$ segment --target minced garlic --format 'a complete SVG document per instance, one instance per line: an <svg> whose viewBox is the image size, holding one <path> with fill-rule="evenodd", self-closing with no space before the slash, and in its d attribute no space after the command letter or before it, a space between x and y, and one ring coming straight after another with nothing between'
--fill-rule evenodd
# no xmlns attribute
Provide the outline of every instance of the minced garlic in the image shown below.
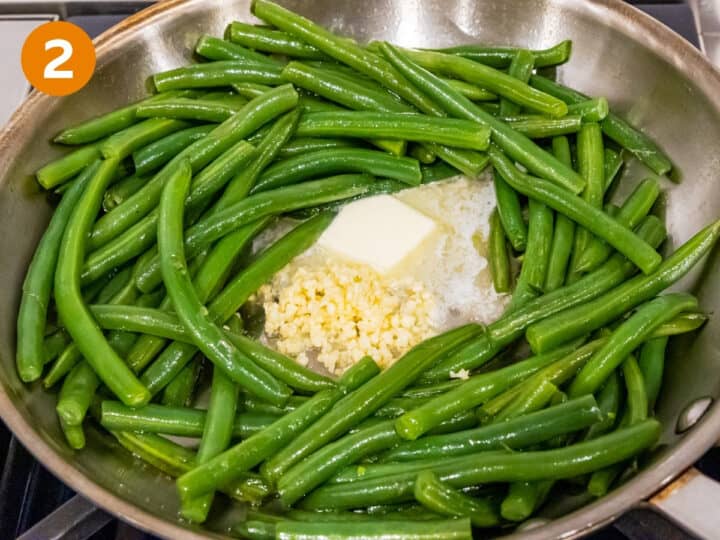
<svg viewBox="0 0 720 540"><path fill-rule="evenodd" d="M369 355L384 369L413 346L434 334L431 324L433 296L420 281L407 278L393 279L382 276L367 266L337 261L328 261L323 264L308 267L291 264L276 275L272 281L259 289L253 300L262 304L265 311L265 335L277 350L294 358L305 366L312 356L331 373L340 374L364 356Z"/></svg>

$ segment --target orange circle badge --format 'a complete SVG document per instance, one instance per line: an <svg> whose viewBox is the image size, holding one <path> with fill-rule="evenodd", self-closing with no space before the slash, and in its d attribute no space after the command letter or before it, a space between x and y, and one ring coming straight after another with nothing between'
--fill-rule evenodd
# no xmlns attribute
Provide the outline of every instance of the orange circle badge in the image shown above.
<svg viewBox="0 0 720 540"><path fill-rule="evenodd" d="M63 96L76 92L86 85L92 76L96 60L93 43L86 32L74 24L60 21L43 24L32 31L23 45L21 57L22 68L28 81L41 92L55 96Z"/></svg>

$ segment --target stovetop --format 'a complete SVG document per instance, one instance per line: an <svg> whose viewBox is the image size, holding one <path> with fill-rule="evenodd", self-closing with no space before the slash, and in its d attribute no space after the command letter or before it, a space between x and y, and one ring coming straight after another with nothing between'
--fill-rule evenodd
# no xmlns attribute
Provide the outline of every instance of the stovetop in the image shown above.
<svg viewBox="0 0 720 540"><path fill-rule="evenodd" d="M34 459L0 422L0 539L43 540L86 540L151 540L155 538L113 518L75 494ZM13 31L27 34L40 23L59 18L82 26L92 38L152 2L142 0L125 2L101 0L94 1L38 2L13 0L5 3L0 1L0 53L0 67L4 74L4 98L0 104L0 127L29 90L15 61L19 55L17 34L10 40L3 24L10 21ZM659 1L630 1L668 26L708 54L720 66L720 4L717 0ZM645 540L650 538L668 540L687 540L694 538L652 511L639 509L628 512L613 524L591 535L590 540ZM720 448L709 451L695 466L715 479L720 479Z"/></svg>

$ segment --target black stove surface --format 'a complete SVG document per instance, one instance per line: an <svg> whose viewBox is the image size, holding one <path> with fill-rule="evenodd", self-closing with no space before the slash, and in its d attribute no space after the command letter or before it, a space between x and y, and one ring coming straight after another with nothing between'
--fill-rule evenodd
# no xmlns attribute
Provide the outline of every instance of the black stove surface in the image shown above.
<svg viewBox="0 0 720 540"><path fill-rule="evenodd" d="M0 539L15 539L33 527L59 507L70 500L75 494L37 462L0 422ZM675 540L688 540L694 538L654 512L647 510L633 510L611 525L589 536L589 540L641 540L652 539ZM41 530L33 528L32 540L67 539L86 540L154 540L153 536L139 531L100 512L88 512L88 519L67 529L62 537L50 527ZM699 47L699 41L692 13L688 5L681 1L653 1L630 1L684 37L694 45ZM141 7L128 4L126 8L112 14L73 14L71 10L65 19L82 27L93 37L122 20ZM720 449L716 448L708 452L695 466L715 479L720 479ZM0 1L0 13L4 9Z"/></svg>

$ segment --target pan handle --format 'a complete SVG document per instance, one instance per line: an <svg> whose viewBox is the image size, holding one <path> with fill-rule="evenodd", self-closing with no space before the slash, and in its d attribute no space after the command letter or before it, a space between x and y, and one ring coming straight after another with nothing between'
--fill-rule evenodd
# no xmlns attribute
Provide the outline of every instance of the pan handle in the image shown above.
<svg viewBox="0 0 720 540"><path fill-rule="evenodd" d="M650 499L647 506L664 516L698 538L710 540L718 537L720 529L720 512L717 505L720 500L720 484L697 469L692 467Z"/></svg>

